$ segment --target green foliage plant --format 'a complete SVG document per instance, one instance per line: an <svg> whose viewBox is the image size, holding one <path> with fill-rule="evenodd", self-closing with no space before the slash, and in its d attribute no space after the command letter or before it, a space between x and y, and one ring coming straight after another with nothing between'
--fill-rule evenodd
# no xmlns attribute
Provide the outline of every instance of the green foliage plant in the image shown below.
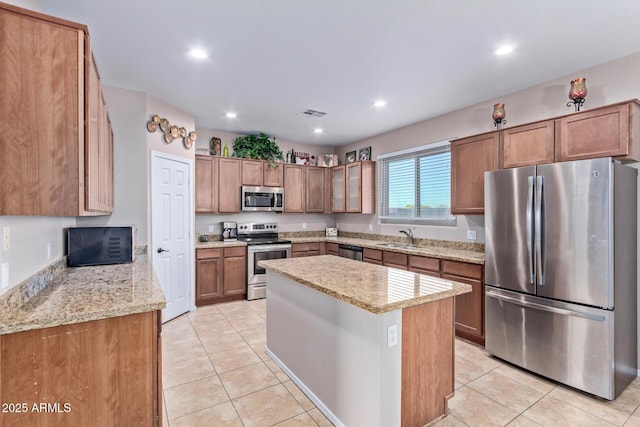
<svg viewBox="0 0 640 427"><path fill-rule="evenodd" d="M283 153L275 142L275 138L272 139L262 132L258 135L247 135L238 137L234 140L233 147L233 157L264 160L268 160L271 167L275 167L275 161L279 160L283 161Z"/></svg>

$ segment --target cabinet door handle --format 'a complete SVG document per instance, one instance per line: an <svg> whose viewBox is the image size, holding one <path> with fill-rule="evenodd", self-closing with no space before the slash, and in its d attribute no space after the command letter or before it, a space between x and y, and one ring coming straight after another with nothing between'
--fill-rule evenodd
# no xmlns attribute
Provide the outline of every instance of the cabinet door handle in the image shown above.
<svg viewBox="0 0 640 427"><path fill-rule="evenodd" d="M157 253L168 252L170 251L162 248L158 248L157 251Z"/></svg>

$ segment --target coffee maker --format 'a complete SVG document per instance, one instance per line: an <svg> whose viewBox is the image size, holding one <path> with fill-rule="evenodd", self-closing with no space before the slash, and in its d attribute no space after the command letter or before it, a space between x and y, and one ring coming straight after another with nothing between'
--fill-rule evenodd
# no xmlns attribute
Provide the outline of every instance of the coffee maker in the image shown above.
<svg viewBox="0 0 640 427"><path fill-rule="evenodd" d="M230 222L221 222L222 234L222 241L228 242L229 241L237 241L237 223L229 221Z"/></svg>

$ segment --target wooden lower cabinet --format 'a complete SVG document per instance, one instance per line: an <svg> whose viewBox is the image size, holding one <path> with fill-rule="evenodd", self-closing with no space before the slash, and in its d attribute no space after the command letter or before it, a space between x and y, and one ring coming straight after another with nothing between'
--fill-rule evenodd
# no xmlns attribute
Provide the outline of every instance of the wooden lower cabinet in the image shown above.
<svg viewBox="0 0 640 427"><path fill-rule="evenodd" d="M374 264L381 265L383 264L382 257L382 250L363 248L363 261L369 263Z"/></svg>
<svg viewBox="0 0 640 427"><path fill-rule="evenodd" d="M239 295L243 297L246 295L247 271L247 264L246 249L243 247L235 247L231 248L225 248L223 253L224 257L223 280L224 280L223 291L223 295L226 296Z"/></svg>
<svg viewBox="0 0 640 427"><path fill-rule="evenodd" d="M382 258L382 265L389 267L405 270L407 270L408 261L408 257L406 254L388 251L383 251Z"/></svg>
<svg viewBox="0 0 640 427"><path fill-rule="evenodd" d="M442 266L441 277L447 279L469 284L472 286L472 292L455 297L455 314L456 334L461 337L483 345L485 340L484 335L484 297L483 266L475 264L446 260L442 260Z"/></svg>
<svg viewBox="0 0 640 427"><path fill-rule="evenodd" d="M292 257L303 257L321 255L322 253L321 246L321 242L314 242L310 243L292 243Z"/></svg>
<svg viewBox="0 0 640 427"><path fill-rule="evenodd" d="M436 258L427 257L423 256L409 255L408 262L408 270L412 272L438 277L440 276L440 260Z"/></svg>
<svg viewBox="0 0 640 427"><path fill-rule="evenodd" d="M328 242L327 244L326 242L326 254L338 256L339 254L339 245L336 243L332 243Z"/></svg>
<svg viewBox="0 0 640 427"><path fill-rule="evenodd" d="M199 306L228 301L242 299L246 296L247 266L246 247L231 247L229 248L208 248L196 250L196 306Z"/></svg>
<svg viewBox="0 0 640 427"><path fill-rule="evenodd" d="M0 394L3 405L26 405L26 412L0 410L0 423L3 427L20 426L157 426L162 425L161 414L161 357L159 311L148 312L10 334L0 336Z"/></svg>

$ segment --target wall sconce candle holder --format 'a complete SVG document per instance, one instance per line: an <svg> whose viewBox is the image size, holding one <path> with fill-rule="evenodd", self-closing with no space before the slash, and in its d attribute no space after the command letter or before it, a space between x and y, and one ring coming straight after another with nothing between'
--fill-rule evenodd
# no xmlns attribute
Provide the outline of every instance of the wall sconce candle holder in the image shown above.
<svg viewBox="0 0 640 427"><path fill-rule="evenodd" d="M568 96L571 101L567 103L567 107L574 106L576 112L579 112L581 108L585 101L585 98L588 92L586 86L586 78L577 78L571 81L571 85L570 90Z"/></svg>
<svg viewBox="0 0 640 427"><path fill-rule="evenodd" d="M500 126L506 124L507 122L505 118L506 114L504 106L506 104L502 103L498 103L494 105L493 110L492 117L494 122L494 126L499 130Z"/></svg>

